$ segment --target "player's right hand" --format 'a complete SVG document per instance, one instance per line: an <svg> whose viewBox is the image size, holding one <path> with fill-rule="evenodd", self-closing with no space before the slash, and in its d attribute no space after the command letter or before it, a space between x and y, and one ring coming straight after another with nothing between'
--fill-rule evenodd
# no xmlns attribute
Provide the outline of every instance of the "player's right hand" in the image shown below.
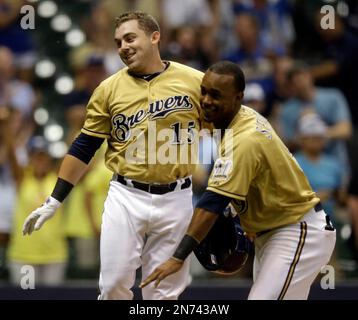
<svg viewBox="0 0 358 320"><path fill-rule="evenodd" d="M155 281L155 288L157 288L160 282L168 276L179 271L183 265L184 261L172 257L158 267L141 283L139 287L143 288L153 281Z"/></svg>
<svg viewBox="0 0 358 320"><path fill-rule="evenodd" d="M52 197L49 197L43 205L32 212L27 218L24 223L22 231L24 235L28 234L29 236L35 230L39 230L45 222L53 216L58 208L61 206L61 202Z"/></svg>

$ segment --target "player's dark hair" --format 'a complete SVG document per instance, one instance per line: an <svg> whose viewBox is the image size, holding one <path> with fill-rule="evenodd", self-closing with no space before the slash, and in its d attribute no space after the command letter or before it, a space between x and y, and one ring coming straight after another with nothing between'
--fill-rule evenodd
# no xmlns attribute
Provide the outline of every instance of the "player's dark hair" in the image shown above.
<svg viewBox="0 0 358 320"><path fill-rule="evenodd" d="M153 16L150 15L146 13L139 11L130 11L132 12L127 12L120 15L120 16L116 17L116 28L117 28L122 24L125 22L129 21L134 20L138 21L139 28L149 35L156 31L160 32L160 28L158 23Z"/></svg>
<svg viewBox="0 0 358 320"><path fill-rule="evenodd" d="M234 77L234 81L236 89L240 92L243 92L245 89L245 77L243 72L241 68L236 64L232 62L228 61L221 61L216 63L209 67L208 71L210 71L219 74L231 75Z"/></svg>

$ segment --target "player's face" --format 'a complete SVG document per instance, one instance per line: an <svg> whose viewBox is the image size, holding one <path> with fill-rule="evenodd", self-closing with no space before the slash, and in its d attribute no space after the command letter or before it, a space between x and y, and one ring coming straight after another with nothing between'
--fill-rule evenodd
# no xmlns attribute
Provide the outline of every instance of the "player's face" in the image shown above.
<svg viewBox="0 0 358 320"><path fill-rule="evenodd" d="M207 71L204 76L202 81L200 102L203 112L204 120L208 122L213 122L217 128L222 128L222 126L228 125L237 111L239 106L241 105L241 101L243 96L242 92L238 92L234 85L234 77L231 75L225 75L219 74L209 71Z"/></svg>
<svg viewBox="0 0 358 320"><path fill-rule="evenodd" d="M115 31L115 41L117 45L119 54L122 60L132 72L141 73L147 73L144 71L148 68L148 64L153 56L158 50L159 32L155 32L150 35L146 34L143 30L139 28L138 21L134 20L130 20L121 24Z"/></svg>

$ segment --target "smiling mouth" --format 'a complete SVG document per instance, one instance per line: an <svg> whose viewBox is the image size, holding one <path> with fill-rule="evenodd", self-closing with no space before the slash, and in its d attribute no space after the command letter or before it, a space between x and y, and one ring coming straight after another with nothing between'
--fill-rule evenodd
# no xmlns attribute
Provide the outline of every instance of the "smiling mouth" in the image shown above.
<svg viewBox="0 0 358 320"><path fill-rule="evenodd" d="M218 109L218 107L216 106L209 106L211 107L205 106L207 107L203 107L203 112L206 113L213 113L217 111Z"/></svg>
<svg viewBox="0 0 358 320"><path fill-rule="evenodd" d="M124 56L124 60L127 61L131 60L135 54L136 53L132 53Z"/></svg>

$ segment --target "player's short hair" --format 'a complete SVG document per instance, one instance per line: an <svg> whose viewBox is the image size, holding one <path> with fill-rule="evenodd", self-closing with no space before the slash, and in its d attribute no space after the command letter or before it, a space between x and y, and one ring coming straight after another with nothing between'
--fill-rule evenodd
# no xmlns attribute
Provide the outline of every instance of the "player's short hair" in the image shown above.
<svg viewBox="0 0 358 320"><path fill-rule="evenodd" d="M236 89L240 92L243 92L245 89L245 77L243 72L241 68L236 64L232 62L228 61L221 61L216 63L209 67L208 71L210 71L219 74L231 75L234 77L234 81Z"/></svg>
<svg viewBox="0 0 358 320"><path fill-rule="evenodd" d="M154 17L146 13L139 11L130 11L132 12L127 12L120 15L120 16L116 17L116 28L117 28L122 24L128 21L134 20L138 21L139 28L149 35L156 31L160 32L160 28L158 23Z"/></svg>

